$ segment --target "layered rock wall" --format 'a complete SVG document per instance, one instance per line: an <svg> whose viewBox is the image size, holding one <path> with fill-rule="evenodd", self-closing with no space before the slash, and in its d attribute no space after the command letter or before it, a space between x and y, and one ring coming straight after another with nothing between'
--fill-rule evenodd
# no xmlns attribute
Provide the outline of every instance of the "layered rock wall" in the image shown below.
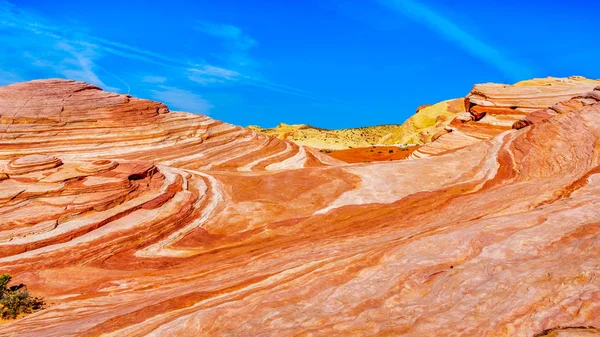
<svg viewBox="0 0 600 337"><path fill-rule="evenodd" d="M560 102L587 94L593 90L600 82L574 76L567 78L554 78L536 79L519 82L513 85L489 83L475 85L471 91L464 99L465 112L458 115L428 143L413 154L411 158L419 158L434 155L438 155L459 149L482 140L486 140L512 128L513 124L520 121L530 114L539 110L543 110Z"/></svg>
<svg viewBox="0 0 600 337"><path fill-rule="evenodd" d="M342 164L290 143L265 137L202 116L168 112L165 105L102 92L79 82L42 81L0 88L2 120L0 198L0 268L50 303L49 308L1 326L0 334L8 336L310 336L352 335L367 336L514 336L596 334L600 323L600 165L600 105L596 91L555 105L541 119L529 114L530 124L514 130L508 122L499 133L472 133L473 143L420 159L377 163ZM27 99L16 96L17 91L27 92Z"/></svg>

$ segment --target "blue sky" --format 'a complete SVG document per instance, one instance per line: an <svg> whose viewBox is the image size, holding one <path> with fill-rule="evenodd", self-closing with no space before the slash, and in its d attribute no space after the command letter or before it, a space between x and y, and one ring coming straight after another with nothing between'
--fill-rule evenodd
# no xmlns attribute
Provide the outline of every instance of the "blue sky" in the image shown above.
<svg viewBox="0 0 600 337"><path fill-rule="evenodd" d="M493 82L511 83L533 77L581 75L600 79L600 48L596 47L597 15L600 5L592 1L480 1L404 0L341 0L269 1L263 0L75 1L0 0L0 85L40 78L62 77L86 81L109 90L164 102L172 109L207 114L214 118L240 125L274 126L280 122L305 123L328 128L339 128L402 122L413 114L417 106L466 95L474 83Z"/></svg>

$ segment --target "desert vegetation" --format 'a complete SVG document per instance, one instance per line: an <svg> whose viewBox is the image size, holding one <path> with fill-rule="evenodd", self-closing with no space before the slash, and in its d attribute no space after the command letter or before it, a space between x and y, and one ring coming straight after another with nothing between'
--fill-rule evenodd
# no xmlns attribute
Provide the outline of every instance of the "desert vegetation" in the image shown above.
<svg viewBox="0 0 600 337"><path fill-rule="evenodd" d="M0 276L0 313L2 319L14 319L22 315L31 313L44 308L45 304L43 299L39 297L32 297L29 293L27 287L23 284L12 286L8 286L12 278L9 274L4 274Z"/></svg>

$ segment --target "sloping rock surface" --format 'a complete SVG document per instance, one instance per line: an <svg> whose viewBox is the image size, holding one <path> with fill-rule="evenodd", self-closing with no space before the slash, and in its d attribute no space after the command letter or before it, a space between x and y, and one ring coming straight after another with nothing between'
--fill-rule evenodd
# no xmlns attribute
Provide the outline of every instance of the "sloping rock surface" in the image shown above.
<svg viewBox="0 0 600 337"><path fill-rule="evenodd" d="M299 145L309 146L317 149L336 150L342 150L368 147L376 145L422 144L430 142L434 136L442 130L460 113L465 111L463 99L454 99L431 105L420 106L414 115L401 125L393 124L331 130L319 128L304 124L288 124L282 123L273 128L262 128L258 126L248 126L248 129L294 142Z"/></svg>
<svg viewBox="0 0 600 337"><path fill-rule="evenodd" d="M46 310L0 325L0 336L149 336L472 336L597 335L600 317L600 104L596 91L563 102L547 114L516 130L509 123L503 130L446 153L414 160L373 163L344 164L317 152L197 115L171 112L162 104L104 92L83 83L53 80L28 82L0 88L1 137L0 142L0 268L51 304Z"/></svg>
<svg viewBox="0 0 600 337"><path fill-rule="evenodd" d="M465 112L457 115L441 130L432 138L432 142L428 143L413 154L411 158L421 158L427 156L438 155L459 149L480 141L489 139L507 130L530 114L539 110L543 110L558 103L579 96L586 95L600 85L600 81L591 80L577 76L566 78L556 78L552 77L522 81L511 85L490 83L475 85L471 91L464 99ZM527 122L519 122L521 126L528 125Z"/></svg>
<svg viewBox="0 0 600 337"><path fill-rule="evenodd" d="M318 149L339 150L360 147L366 147L378 144L382 144L401 129L401 125L383 125L364 127L332 130L314 127L306 124L290 124L280 123L277 127L271 128L262 128L258 126L247 126L248 129L282 139L291 141L298 145L309 146Z"/></svg>
<svg viewBox="0 0 600 337"><path fill-rule="evenodd" d="M97 87L81 82L61 80L40 80L0 87L0 159L9 159L19 155L38 154L50 154L72 159L99 158L149 160L179 167L193 169L216 169L237 171L268 170L279 168L295 168L324 165L319 159L331 160L294 144L212 119L206 116L170 111L165 104L102 91Z"/></svg>

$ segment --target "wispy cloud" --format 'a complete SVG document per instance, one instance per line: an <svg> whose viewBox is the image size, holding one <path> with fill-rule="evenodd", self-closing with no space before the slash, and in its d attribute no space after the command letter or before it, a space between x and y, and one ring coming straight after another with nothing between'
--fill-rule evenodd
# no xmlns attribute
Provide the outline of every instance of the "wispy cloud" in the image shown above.
<svg viewBox="0 0 600 337"><path fill-rule="evenodd" d="M154 97L170 106L172 109L204 114L208 114L210 110L213 106L201 96L190 91L172 87L161 85L157 87L159 88L152 91Z"/></svg>
<svg viewBox="0 0 600 337"><path fill-rule="evenodd" d="M254 46L257 42L251 37L247 34L244 34L242 30L238 27L232 25L224 24L213 23L204 21L200 21L199 24L198 29L203 32L207 34L211 35L215 37L221 38L232 47L241 50L247 50Z"/></svg>
<svg viewBox="0 0 600 337"><path fill-rule="evenodd" d="M7 1L0 0L0 44L6 48L0 55L0 84L6 84L23 80L44 77L64 77L89 82L110 91L129 92L130 82L136 82L136 92L150 92L151 98L176 103L177 109L188 109L195 112L209 111L211 105L206 99L191 92L200 85L205 86L233 87L248 86L319 101L332 101L306 91L272 82L262 78L256 69L249 70L248 64L254 63L249 56L249 51L257 44L256 40L236 26L223 24L203 22L197 23L199 31L206 36L212 37L228 52L228 66L218 66L207 62L203 57L195 55L191 57L173 57L116 41L112 41L90 34L78 27L52 21L35 13L27 11ZM117 68L113 67L119 58L130 61L136 68ZM207 57L214 54L213 46L207 46ZM183 103L184 99L190 99L190 104ZM159 84L158 89L148 86ZM176 86L182 90L173 90Z"/></svg>
<svg viewBox="0 0 600 337"><path fill-rule="evenodd" d="M257 45L257 41L238 27L233 25L209 22L205 21L199 21L198 23L197 30L206 35L215 38L224 50L221 56L227 64L239 67L253 67L257 65L257 62L250 56L250 49Z"/></svg>
<svg viewBox="0 0 600 337"><path fill-rule="evenodd" d="M5 52L0 55L0 67L11 65L18 68L22 79L26 79L31 74L41 74L52 77L60 76L88 82L108 90L116 91L120 88L108 86L97 73L102 68L96 65L96 60L102 57L101 51L94 44L85 44L71 38L67 38L59 33L59 29L45 23L43 19L31 13L26 12L8 2L0 1L0 42L6 47Z"/></svg>
<svg viewBox="0 0 600 337"><path fill-rule="evenodd" d="M97 67L93 61L98 57L97 53L92 47L77 48L67 42L57 42L56 48L63 51L72 56L63 58L60 66L54 66L60 74L68 78L76 80L84 81L115 92L118 88L111 87L105 84L98 76L95 71Z"/></svg>
<svg viewBox="0 0 600 337"><path fill-rule="evenodd" d="M224 83L230 81L236 81L243 76L239 73L232 70L221 68L209 65L205 65L199 68L192 68L188 69L189 73L188 78L192 81L204 85L219 83Z"/></svg>
<svg viewBox="0 0 600 337"><path fill-rule="evenodd" d="M497 69L514 80L517 80L530 77L531 71L525 66L511 59L501 51L490 44L480 39L473 33L468 31L455 22L449 19L439 12L415 0L377 0L382 4L426 26L448 41L455 43L467 53Z"/></svg>

